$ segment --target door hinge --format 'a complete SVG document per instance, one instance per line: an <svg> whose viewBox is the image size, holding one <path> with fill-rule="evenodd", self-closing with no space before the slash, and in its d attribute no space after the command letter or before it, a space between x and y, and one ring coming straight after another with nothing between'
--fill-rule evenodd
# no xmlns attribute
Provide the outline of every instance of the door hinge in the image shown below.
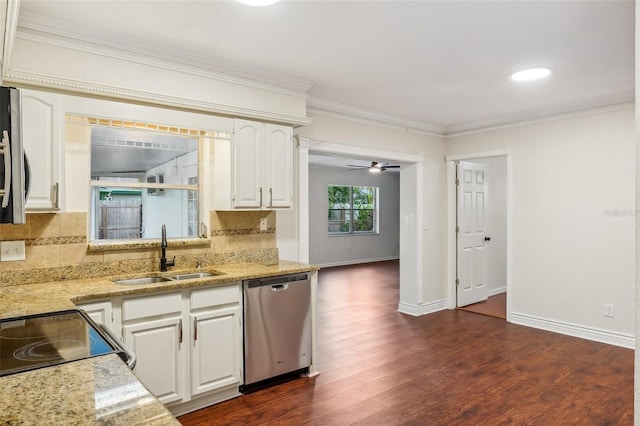
<svg viewBox="0 0 640 426"><path fill-rule="evenodd" d="M460 183L459 179L456 179L455 182L456 185L459 185Z"/></svg>
<svg viewBox="0 0 640 426"><path fill-rule="evenodd" d="M456 285L459 285L460 283L459 279L456 279L455 282Z"/></svg>
<svg viewBox="0 0 640 426"><path fill-rule="evenodd" d="M460 232L460 230L459 226L456 226L455 232L458 233Z"/></svg>

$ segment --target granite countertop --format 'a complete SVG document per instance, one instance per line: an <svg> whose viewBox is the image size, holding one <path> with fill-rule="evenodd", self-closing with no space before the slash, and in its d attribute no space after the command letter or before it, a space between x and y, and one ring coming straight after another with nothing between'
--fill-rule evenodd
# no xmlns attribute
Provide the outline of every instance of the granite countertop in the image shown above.
<svg viewBox="0 0 640 426"><path fill-rule="evenodd" d="M180 424L168 409L163 406L137 379L117 355L111 354L2 377L0 389L0 398L3 402L3 408L0 412L0 425L35 425L39 424L62 425L66 424L91 425L176 425Z"/></svg>
<svg viewBox="0 0 640 426"><path fill-rule="evenodd" d="M0 399L5 407L0 413L0 424L17 425L40 424L44 421L48 424L179 424L170 412L148 392L116 354L112 354L16 374L0 377ZM285 261L272 265L249 263L224 264L201 270L220 274L205 278L138 285L121 285L111 282L117 278L134 278L144 276L168 276L197 271L174 269L165 273L151 273L129 274L125 276L91 278L0 287L0 318L8 318L76 308L79 303L120 296L130 296L205 286L226 285L246 279L319 270L317 266Z"/></svg>
<svg viewBox="0 0 640 426"><path fill-rule="evenodd" d="M247 279L319 270L317 266L287 261L281 261L274 265L266 265L255 263L241 263L223 264L210 268L203 268L202 272L213 272L219 274L209 277L197 279L174 281L166 281L152 284L130 285L114 284L113 279L131 278L151 276L170 276L178 274L197 272L193 269L183 270L175 269L162 273L158 272L131 274L108 277L91 278L0 287L0 318L8 318L75 308L77 304L94 300L120 296L149 294L159 292L204 286L223 285Z"/></svg>

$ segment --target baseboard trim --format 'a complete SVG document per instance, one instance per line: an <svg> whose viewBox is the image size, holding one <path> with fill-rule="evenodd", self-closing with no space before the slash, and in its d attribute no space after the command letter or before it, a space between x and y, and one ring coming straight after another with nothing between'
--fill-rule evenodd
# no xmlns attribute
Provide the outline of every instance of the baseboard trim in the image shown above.
<svg viewBox="0 0 640 426"><path fill-rule="evenodd" d="M400 302L398 306L398 312L414 316L420 316L428 314L433 313L447 309L447 303L446 299L441 299L443 300L439 300L423 303L425 304L416 305L403 302Z"/></svg>
<svg viewBox="0 0 640 426"><path fill-rule="evenodd" d="M506 293L507 289L505 285L504 287L501 287L489 290L488 293L488 297L491 297L499 294Z"/></svg>
<svg viewBox="0 0 640 426"><path fill-rule="evenodd" d="M339 262L322 263L318 264L321 268L325 268L339 266L344 266L376 262L394 260L398 260L400 256L392 256L388 257L384 257L367 259L352 260L348 260ZM310 262L313 263L315 262Z"/></svg>
<svg viewBox="0 0 640 426"><path fill-rule="evenodd" d="M524 314L511 312L510 317L510 322L517 324L553 332L594 341L613 345L631 349L635 349L635 336L629 334L610 331L548 319L538 317Z"/></svg>

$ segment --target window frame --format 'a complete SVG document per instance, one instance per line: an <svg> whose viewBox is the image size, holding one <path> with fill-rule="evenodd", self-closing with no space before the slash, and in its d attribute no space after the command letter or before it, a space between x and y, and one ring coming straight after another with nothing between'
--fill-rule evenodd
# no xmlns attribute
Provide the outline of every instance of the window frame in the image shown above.
<svg viewBox="0 0 640 426"><path fill-rule="evenodd" d="M328 203L327 210L327 234L329 237L340 236L370 235L379 235L379 187L374 186L356 185L351 185L329 184L327 188L327 199ZM354 208L354 188L369 188L373 189L373 194L374 198L373 203L373 230L361 231L354 230L354 223L356 216L355 212L368 209L358 209ZM339 209L331 208L331 204L329 199L330 187L342 187L349 188L349 192L348 209ZM348 216L347 222L349 226L349 231L333 231L335 232L329 231L331 211L342 211L348 213L342 216Z"/></svg>

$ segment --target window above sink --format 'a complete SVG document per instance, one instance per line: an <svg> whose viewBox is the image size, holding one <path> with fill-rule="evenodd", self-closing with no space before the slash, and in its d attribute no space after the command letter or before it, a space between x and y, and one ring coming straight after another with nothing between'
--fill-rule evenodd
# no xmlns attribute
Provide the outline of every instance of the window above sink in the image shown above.
<svg viewBox="0 0 640 426"><path fill-rule="evenodd" d="M90 127L91 149L91 185L89 235L89 250L102 250L136 248L157 245L162 224L166 224L168 238L181 240L183 246L207 242L208 209L203 209L201 181L204 159L209 158L209 141L215 135L215 131L167 126L158 124L88 117L68 116L67 121L81 121Z"/></svg>

